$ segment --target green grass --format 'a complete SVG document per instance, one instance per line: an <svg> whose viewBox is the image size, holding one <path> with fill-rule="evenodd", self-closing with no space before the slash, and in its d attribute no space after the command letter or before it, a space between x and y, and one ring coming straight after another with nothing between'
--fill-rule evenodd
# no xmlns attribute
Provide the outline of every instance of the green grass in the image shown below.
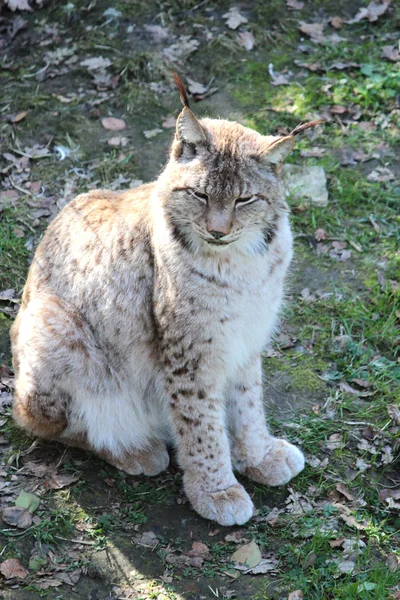
<svg viewBox="0 0 400 600"><path fill-rule="evenodd" d="M22 286L23 286L26 274L28 251L25 246L26 241L29 235L23 238L18 237L15 233L15 228L22 225L18 217L18 212L11 208L4 208L0 215L0 290L12 288L18 293Z"/></svg>

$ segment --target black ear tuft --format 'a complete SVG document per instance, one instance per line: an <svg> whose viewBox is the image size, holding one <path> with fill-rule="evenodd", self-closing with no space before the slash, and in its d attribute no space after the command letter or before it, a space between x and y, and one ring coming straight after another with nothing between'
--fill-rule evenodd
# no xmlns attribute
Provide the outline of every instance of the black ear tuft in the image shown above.
<svg viewBox="0 0 400 600"><path fill-rule="evenodd" d="M189 108L190 108L188 96L186 89L184 84L176 72L173 75L174 80L179 91L181 100L184 107Z"/></svg>
<svg viewBox="0 0 400 600"><path fill-rule="evenodd" d="M295 136L307 129L313 127L314 127L325 122L325 121L321 119L318 119L313 121L298 125L289 135L291 136Z"/></svg>

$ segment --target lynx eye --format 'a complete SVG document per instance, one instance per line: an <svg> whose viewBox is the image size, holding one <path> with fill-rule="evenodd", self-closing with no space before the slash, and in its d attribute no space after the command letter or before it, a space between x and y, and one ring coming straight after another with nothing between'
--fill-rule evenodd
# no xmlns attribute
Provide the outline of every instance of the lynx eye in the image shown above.
<svg viewBox="0 0 400 600"><path fill-rule="evenodd" d="M208 200L209 199L207 194L195 190L191 190L191 194L197 199L201 201L202 203L207 204Z"/></svg>
<svg viewBox="0 0 400 600"><path fill-rule="evenodd" d="M234 205L238 206L241 206L252 203L253 202L257 199L256 198L255 196L250 196L246 197L237 198Z"/></svg>

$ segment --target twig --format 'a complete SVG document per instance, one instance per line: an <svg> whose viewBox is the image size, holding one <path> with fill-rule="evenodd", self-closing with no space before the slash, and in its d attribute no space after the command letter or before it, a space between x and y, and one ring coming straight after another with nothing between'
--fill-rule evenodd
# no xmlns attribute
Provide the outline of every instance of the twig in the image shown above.
<svg viewBox="0 0 400 600"><path fill-rule="evenodd" d="M10 175L9 180L10 182L13 187L22 193L30 196L33 197L33 195L30 191L23 189L25 188L19 187L17 184L16 185Z"/></svg>
<svg viewBox="0 0 400 600"><path fill-rule="evenodd" d="M93 546L97 544L97 542L85 541L74 539L69 539L56 535L55 537L60 540L72 543L80 544L85 545Z"/></svg>

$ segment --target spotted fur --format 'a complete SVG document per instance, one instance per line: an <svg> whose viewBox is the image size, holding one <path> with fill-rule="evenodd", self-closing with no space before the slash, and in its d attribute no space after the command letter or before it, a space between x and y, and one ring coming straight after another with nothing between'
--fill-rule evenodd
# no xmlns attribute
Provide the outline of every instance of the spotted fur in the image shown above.
<svg viewBox="0 0 400 600"><path fill-rule="evenodd" d="M233 475L233 468L261 483L276 485L285 483L303 468L303 456L294 446L269 436L262 404L261 352L275 330L284 293L285 275L292 256L292 241L286 204L279 179L280 166L293 145L293 135L283 138L265 137L232 121L197 119L186 104L180 116L168 163L157 181L126 192L92 191L71 201L51 223L36 252L25 287L21 309L11 331L16 383L14 415L18 425L39 436L90 449L127 473L155 475L168 466L167 443L175 446L184 475L184 486L191 503L200 514L223 525L243 524L252 516L252 500Z"/></svg>

